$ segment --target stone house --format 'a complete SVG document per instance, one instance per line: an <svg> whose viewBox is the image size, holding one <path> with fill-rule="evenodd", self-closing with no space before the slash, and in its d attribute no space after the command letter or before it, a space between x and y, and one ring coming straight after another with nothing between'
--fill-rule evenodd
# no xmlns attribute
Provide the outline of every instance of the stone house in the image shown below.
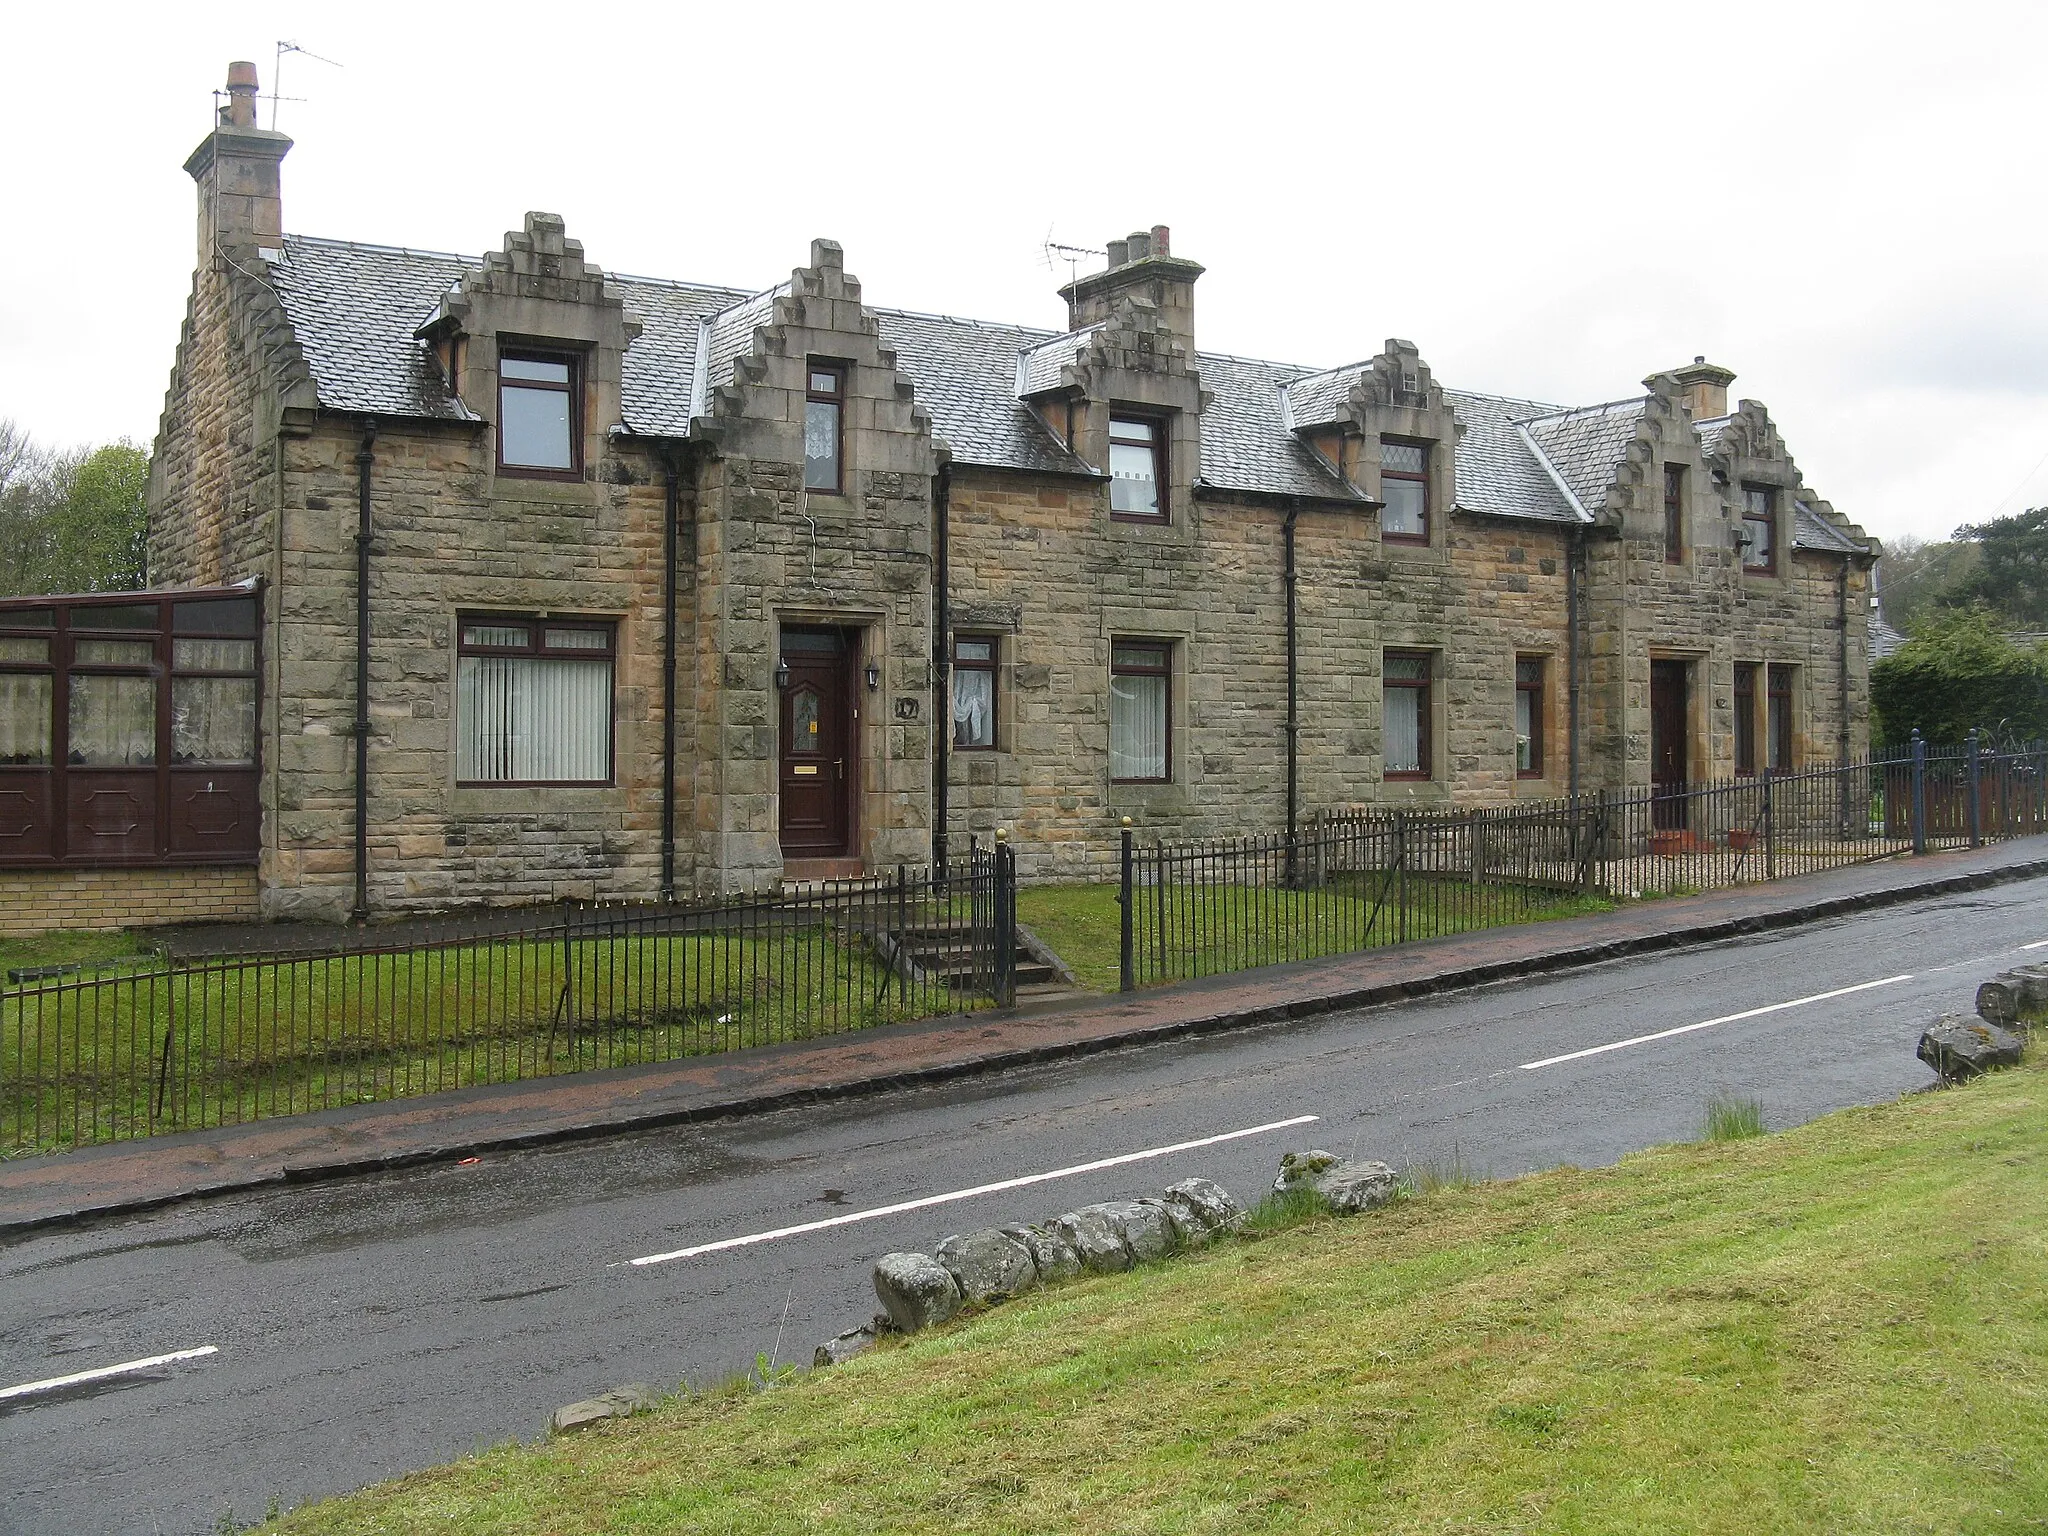
<svg viewBox="0 0 2048 1536"><path fill-rule="evenodd" d="M1727 402L1732 373L1701 360L1653 375L1629 398L1577 409L1446 388L1409 341L1336 369L1198 351L1193 316L1199 265L1173 252L1164 227L1110 242L1107 265L1066 285L1060 331L870 307L830 240L784 280L756 292L603 272L553 215L536 213L480 259L284 234L279 173L291 140L255 126L253 67L234 65L220 123L185 164L199 190L199 261L156 445L150 492L152 584L260 595L260 701L253 711L250 901L266 915L372 916L476 903L719 893L930 860L937 840L1009 829L1026 874L1078 877L1107 868L1122 817L1166 838L1273 831L1340 804L1467 805L1792 767L1861 751L1867 731L1867 581L1879 549L1808 487L1763 405Z"/></svg>

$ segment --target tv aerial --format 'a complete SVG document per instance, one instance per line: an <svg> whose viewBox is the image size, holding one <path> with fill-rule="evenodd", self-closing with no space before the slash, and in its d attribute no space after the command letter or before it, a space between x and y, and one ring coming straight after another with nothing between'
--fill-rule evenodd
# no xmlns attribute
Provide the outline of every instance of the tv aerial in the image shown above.
<svg viewBox="0 0 2048 1536"><path fill-rule="evenodd" d="M269 99L271 104L271 130L275 131L277 126L278 102L285 100L301 102L306 98L285 97L281 93L282 61L287 54L296 54L313 61L337 68L345 67L340 63L317 54L292 41L277 40L271 92Z"/></svg>
<svg viewBox="0 0 2048 1536"><path fill-rule="evenodd" d="M1107 250L1077 247L1056 242L1052 238L1053 229L1049 226L1046 237L1042 243L1043 262L1048 271L1053 270L1060 261L1065 261L1070 267L1070 282L1078 278L1078 265L1081 259L1091 257L1107 257Z"/></svg>

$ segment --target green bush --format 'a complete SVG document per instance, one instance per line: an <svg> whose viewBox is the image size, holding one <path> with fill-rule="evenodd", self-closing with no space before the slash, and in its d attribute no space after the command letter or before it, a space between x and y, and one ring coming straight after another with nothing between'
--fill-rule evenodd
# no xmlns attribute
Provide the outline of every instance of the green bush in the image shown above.
<svg viewBox="0 0 2048 1536"><path fill-rule="evenodd" d="M2004 633L1988 610L1970 608L1931 619L1899 652L1871 667L1871 691L1879 739L1889 747L1905 743L1916 729L1930 742L1961 743L1973 729L1984 731L1987 742L2048 739L2048 644L2022 648Z"/></svg>

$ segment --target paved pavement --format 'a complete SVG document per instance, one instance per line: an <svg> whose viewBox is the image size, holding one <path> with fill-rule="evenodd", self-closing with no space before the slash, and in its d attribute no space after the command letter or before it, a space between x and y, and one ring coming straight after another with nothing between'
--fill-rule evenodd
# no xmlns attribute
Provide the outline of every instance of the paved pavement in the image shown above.
<svg viewBox="0 0 2048 1536"><path fill-rule="evenodd" d="M646 1128L780 1109L1472 986L1506 977L1545 974L2048 872L2048 836L1967 850L1851 867L1767 884L1631 905L1613 913L1493 930L1329 961L1280 966L1110 999L1092 997L1043 1012L973 1015L870 1030L823 1040L653 1066L614 1069L365 1105L0 1163L0 1235L271 1184L302 1182Z"/></svg>

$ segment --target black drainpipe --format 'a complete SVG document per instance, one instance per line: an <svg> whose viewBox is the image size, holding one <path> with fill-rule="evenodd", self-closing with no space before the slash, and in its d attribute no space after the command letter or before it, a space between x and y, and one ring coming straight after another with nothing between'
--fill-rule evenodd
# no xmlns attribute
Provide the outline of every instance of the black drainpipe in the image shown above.
<svg viewBox="0 0 2048 1536"><path fill-rule="evenodd" d="M1296 521L1300 508L1299 502L1289 502L1283 522L1286 677L1286 826L1289 861L1293 860L1298 825L1298 714Z"/></svg>
<svg viewBox="0 0 2048 1536"><path fill-rule="evenodd" d="M1851 689L1849 676L1848 599L1850 556L1845 555L1842 560L1838 586L1839 684L1838 762L1846 764L1849 760L1851 741L1849 715Z"/></svg>
<svg viewBox="0 0 2048 1536"><path fill-rule="evenodd" d="M371 488L376 422L367 418L362 422L363 434L356 458L358 485L358 528L356 536L356 651L354 753L354 895L352 918L359 922L367 920L368 824L367 766L369 729L370 613L369 587L372 540Z"/></svg>
<svg viewBox="0 0 2048 1536"><path fill-rule="evenodd" d="M660 860L660 901L670 904L675 898L675 782L677 683L677 547L682 468L675 449L665 446L659 451L665 474L663 552L662 786Z"/></svg>
<svg viewBox="0 0 2048 1536"><path fill-rule="evenodd" d="M1567 669L1568 711L1568 792L1576 797L1581 786L1580 711L1580 651L1581 647L1580 582L1580 563L1584 547L1582 530L1576 527L1570 532L1567 551Z"/></svg>
<svg viewBox="0 0 2048 1536"><path fill-rule="evenodd" d="M949 789L949 741L951 728L949 566L950 462L940 462L934 483L933 496L934 537L933 636L934 677L932 730L933 794L932 860L935 869L944 874L948 861Z"/></svg>

